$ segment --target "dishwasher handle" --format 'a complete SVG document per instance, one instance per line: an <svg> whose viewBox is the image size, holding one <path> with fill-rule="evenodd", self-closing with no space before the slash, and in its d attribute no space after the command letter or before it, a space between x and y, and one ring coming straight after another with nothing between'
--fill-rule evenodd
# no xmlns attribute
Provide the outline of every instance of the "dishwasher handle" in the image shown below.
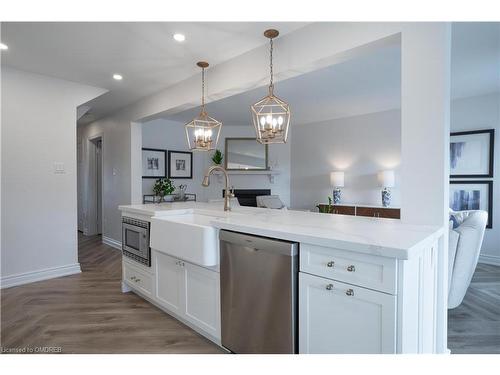
<svg viewBox="0 0 500 375"><path fill-rule="evenodd" d="M228 242L229 243L258 250L266 251L288 256L296 256L298 253L298 243L277 239L271 239L266 237L262 237L224 230L219 231L219 237L220 241Z"/></svg>

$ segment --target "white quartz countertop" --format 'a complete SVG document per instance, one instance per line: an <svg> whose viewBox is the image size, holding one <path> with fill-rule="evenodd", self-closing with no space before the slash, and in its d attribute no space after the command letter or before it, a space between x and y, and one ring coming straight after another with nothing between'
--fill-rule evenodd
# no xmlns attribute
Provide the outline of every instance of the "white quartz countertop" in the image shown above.
<svg viewBox="0 0 500 375"><path fill-rule="evenodd" d="M168 215L177 215L189 213L195 213L212 216L211 225L217 228L280 239L348 250L363 253L402 259L407 259L422 246L433 242L443 234L443 228L432 226L403 224L400 220L340 215L333 215L290 210L276 210L248 207L235 207L229 212L224 212L222 203L182 202L118 206L125 216L127 212L142 215L160 217Z"/></svg>

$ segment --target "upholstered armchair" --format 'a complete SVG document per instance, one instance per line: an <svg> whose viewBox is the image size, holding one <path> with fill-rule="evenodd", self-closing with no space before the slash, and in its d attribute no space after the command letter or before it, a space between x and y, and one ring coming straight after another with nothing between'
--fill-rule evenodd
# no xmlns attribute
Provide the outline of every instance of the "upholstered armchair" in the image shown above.
<svg viewBox="0 0 500 375"><path fill-rule="evenodd" d="M258 196L256 197L257 207L275 209L286 209L286 207L279 197L279 195L266 195L264 196Z"/></svg>
<svg viewBox="0 0 500 375"><path fill-rule="evenodd" d="M477 210L470 211L460 211L456 212L450 211L450 214L453 219L450 223L454 222L453 229L450 224L449 237L449 270L448 279L449 283L448 306L449 310L455 308L461 304L469 286L477 264L487 222L488 218L488 212Z"/></svg>

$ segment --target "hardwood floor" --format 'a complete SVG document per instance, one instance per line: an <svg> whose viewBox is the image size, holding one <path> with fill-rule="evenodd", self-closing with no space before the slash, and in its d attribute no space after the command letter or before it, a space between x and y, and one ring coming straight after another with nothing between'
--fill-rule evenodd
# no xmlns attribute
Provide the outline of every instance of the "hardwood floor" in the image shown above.
<svg viewBox="0 0 500 375"><path fill-rule="evenodd" d="M1 290L1 316L0 345L4 348L23 348L52 347L61 348L61 353L222 353L221 349L170 316L132 293L121 294L121 252L101 243L101 236L85 237L79 233L79 259L82 269L81 274L44 281ZM479 263L463 303L457 308L449 311L449 347L453 353L500 353L500 267Z"/></svg>
<svg viewBox="0 0 500 375"><path fill-rule="evenodd" d="M85 237L79 233L79 259L82 269L80 274L34 283L2 290L1 301L1 334L0 343L3 348L19 348L60 347L62 353L222 353L220 348L170 316L132 293L122 294L121 289L121 252L101 243L101 236Z"/></svg>
<svg viewBox="0 0 500 375"><path fill-rule="evenodd" d="M452 353L481 353L486 354L493 353L500 354L500 267L491 265L482 264L478 264L471 283L463 302L459 307L449 311L448 316L448 346Z"/></svg>

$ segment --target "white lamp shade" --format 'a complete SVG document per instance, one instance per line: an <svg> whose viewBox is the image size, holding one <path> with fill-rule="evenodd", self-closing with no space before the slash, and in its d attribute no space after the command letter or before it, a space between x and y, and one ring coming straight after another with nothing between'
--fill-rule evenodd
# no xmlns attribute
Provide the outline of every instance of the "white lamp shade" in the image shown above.
<svg viewBox="0 0 500 375"><path fill-rule="evenodd" d="M344 172L342 171L334 171L336 172L331 172L330 177L331 186L336 187L344 187Z"/></svg>
<svg viewBox="0 0 500 375"><path fill-rule="evenodd" d="M395 186L395 175L393 170L385 170L380 172L379 171L378 177L380 186L383 187L391 188Z"/></svg>

